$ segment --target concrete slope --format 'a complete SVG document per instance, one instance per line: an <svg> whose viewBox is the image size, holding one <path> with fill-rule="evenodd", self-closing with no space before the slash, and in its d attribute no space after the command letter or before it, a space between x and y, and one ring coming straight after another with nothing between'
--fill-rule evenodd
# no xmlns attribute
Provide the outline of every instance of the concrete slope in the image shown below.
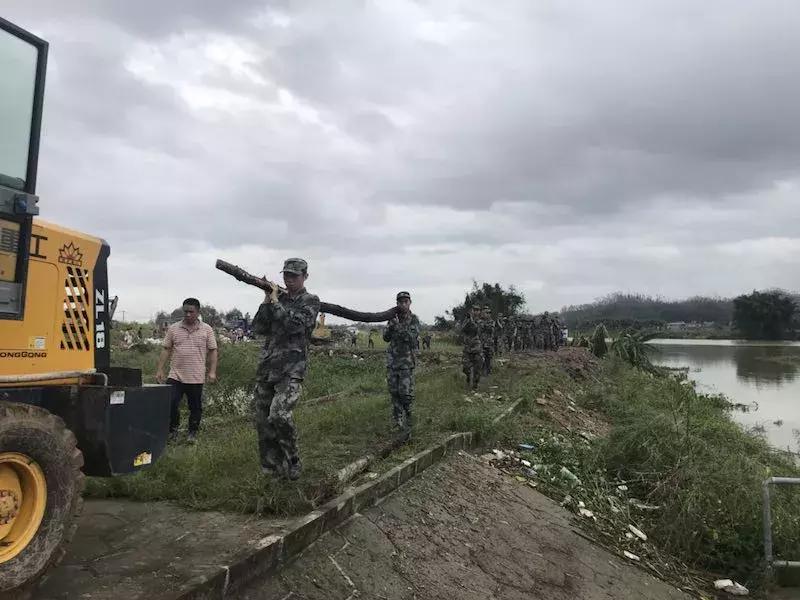
<svg viewBox="0 0 800 600"><path fill-rule="evenodd" d="M470 455L460 453L424 471L378 505L356 516L320 539L291 564L237 594L239 600L421 599L496 600L647 598L657 600L689 598L685 594L577 535L571 523L571 515L546 497L484 465Z"/></svg>

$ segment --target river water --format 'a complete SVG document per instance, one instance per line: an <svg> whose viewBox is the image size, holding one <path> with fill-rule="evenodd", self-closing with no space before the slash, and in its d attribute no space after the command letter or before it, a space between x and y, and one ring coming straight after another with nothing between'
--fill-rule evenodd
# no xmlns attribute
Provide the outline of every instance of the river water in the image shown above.
<svg viewBox="0 0 800 600"><path fill-rule="evenodd" d="M659 351L653 360L657 364L670 367L689 367L688 376L697 382L699 391L710 393L722 393L732 402L753 406L750 412L732 411L733 418L747 427L763 426L769 441L775 446L797 452L800 448L798 441L800 434L800 342L743 342L727 340L653 340Z"/></svg>

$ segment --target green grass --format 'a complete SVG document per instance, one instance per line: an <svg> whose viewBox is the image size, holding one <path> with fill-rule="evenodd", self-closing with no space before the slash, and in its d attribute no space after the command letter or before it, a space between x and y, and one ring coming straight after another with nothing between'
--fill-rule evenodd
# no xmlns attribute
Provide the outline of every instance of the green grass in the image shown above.
<svg viewBox="0 0 800 600"><path fill-rule="evenodd" d="M763 584L762 482L771 475L798 477L800 470L782 453L774 449L760 436L747 432L734 422L718 398L699 395L692 386L673 377L658 377L634 369L618 360L606 359L598 380L584 385L566 381L560 389L574 396L579 406L598 412L612 425L609 435L589 443L577 431L567 432L543 423L541 416L523 415L511 422L503 435L507 445L531 440L538 448L527 457L539 466L539 489L561 502L567 494L582 501L598 515L597 535L616 546L630 522L645 531L660 552L699 570L709 570L757 589ZM776 489L773 502L773 531L776 555L792 561L800 558L800 496L797 490ZM629 496L662 508L651 511L636 511L625 501ZM577 488L557 474L564 465L582 480ZM620 496L616 486L621 482L629 487L614 513L608 504ZM629 550L646 557L647 551L633 542ZM659 556L648 556L661 566Z"/></svg>
<svg viewBox="0 0 800 600"><path fill-rule="evenodd" d="M321 504L341 490L335 475L340 468L365 455L379 453L395 440L390 428L390 408L385 379L384 353L379 351L353 353L348 350L319 351L314 354L300 405L295 412L304 475L297 483L277 482L260 476L255 430L247 410L258 351L254 345L222 346L220 353L220 383L210 395L200 441L196 446L172 445L154 466L133 476L90 480L87 494L96 497L127 497L138 500L171 500L193 509L217 509L280 516L301 513ZM455 432L489 430L491 420L525 390L517 379L502 373L496 378L504 383L491 392L504 397L500 400L479 397L466 402L459 356L446 352L427 352L420 357L417 372L416 424L412 441L403 451L413 451ZM140 357L143 365L153 366L152 356L127 351L115 354L116 362L130 364ZM338 392L346 392L332 402L304 405L304 400ZM226 402L219 400L226 395L241 396L241 400Z"/></svg>

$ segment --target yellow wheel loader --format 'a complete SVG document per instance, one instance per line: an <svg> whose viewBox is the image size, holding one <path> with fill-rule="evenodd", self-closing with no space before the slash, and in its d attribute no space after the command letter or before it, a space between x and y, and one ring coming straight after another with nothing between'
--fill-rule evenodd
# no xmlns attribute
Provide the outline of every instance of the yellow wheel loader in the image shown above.
<svg viewBox="0 0 800 600"><path fill-rule="evenodd" d="M107 267L110 248L102 239L38 220L39 200L35 192L48 44L0 17L0 597L26 594L46 570L60 560L77 525L85 476L111 476L134 472L153 463L164 450L168 431L170 398L168 386L142 386L141 371L110 366L110 332L113 303L109 298Z"/></svg>

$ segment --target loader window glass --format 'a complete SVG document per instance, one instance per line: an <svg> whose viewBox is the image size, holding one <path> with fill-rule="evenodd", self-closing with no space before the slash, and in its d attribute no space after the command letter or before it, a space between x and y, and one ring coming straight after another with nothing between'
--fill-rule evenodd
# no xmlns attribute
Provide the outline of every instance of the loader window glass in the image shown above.
<svg viewBox="0 0 800 600"><path fill-rule="evenodd" d="M17 259L18 255L20 238L20 224L11 221L0 219L0 281L11 282L15 282L16 276Z"/></svg>
<svg viewBox="0 0 800 600"><path fill-rule="evenodd" d="M28 157L32 119L38 53L36 47L12 35L4 30L0 30L0 133L0 184L18 189L23 189L27 175Z"/></svg>

